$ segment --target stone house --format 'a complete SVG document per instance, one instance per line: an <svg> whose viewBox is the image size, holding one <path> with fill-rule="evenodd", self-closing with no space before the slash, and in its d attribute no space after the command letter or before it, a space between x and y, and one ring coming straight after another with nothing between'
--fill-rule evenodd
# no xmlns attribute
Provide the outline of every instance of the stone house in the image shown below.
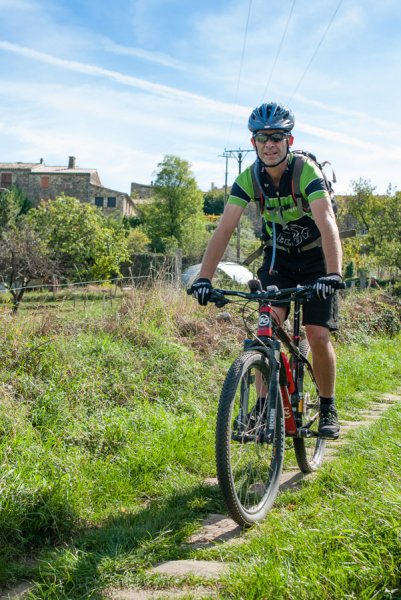
<svg viewBox="0 0 401 600"><path fill-rule="evenodd" d="M40 163L0 163L0 187L5 188L16 186L24 193L31 202L33 207L37 207L41 200L50 200L64 193L67 196L75 197L81 201L93 204L107 213L118 211L125 216L130 216L136 214L134 202L130 195L119 191L104 187L101 182L97 169L85 169L77 166L75 157L70 155L67 166L47 166L41 158Z"/></svg>
<svg viewBox="0 0 401 600"><path fill-rule="evenodd" d="M151 184L149 185L132 182L131 185L131 196L134 200L136 205L151 203L153 200L152 195L153 197L153 185Z"/></svg>

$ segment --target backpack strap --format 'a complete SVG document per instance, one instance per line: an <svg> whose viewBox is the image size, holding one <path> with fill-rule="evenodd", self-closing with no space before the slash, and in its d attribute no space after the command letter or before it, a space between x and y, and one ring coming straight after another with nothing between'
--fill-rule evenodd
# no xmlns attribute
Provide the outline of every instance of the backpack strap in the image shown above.
<svg viewBox="0 0 401 600"><path fill-rule="evenodd" d="M277 207L272 207L266 206L266 202L265 199L266 197L261 184L258 170L259 168L259 161L255 161L251 167L251 173L253 189L254 200L259 203L260 215L261 213L262 217L265 210L271 213L276 213L279 222L282 227L286 229L287 224L284 219L283 214L283 208L279 206Z"/></svg>
<svg viewBox="0 0 401 600"><path fill-rule="evenodd" d="M322 172L325 165L329 165L331 169L332 175L331 180L334 184L335 183L337 182L335 173L332 165L330 161L325 161L321 163Z"/></svg>
<svg viewBox="0 0 401 600"><path fill-rule="evenodd" d="M261 216L262 215L265 207L265 199L262 188L260 184L260 179L258 173L259 164L257 160L256 160L251 167L251 174L253 189L254 200L259 203L258 204Z"/></svg>
<svg viewBox="0 0 401 600"><path fill-rule="evenodd" d="M301 172L302 174L303 167L306 161L302 156L293 154L293 159L294 163L293 168L291 186L291 191L294 202L298 210L298 214L300 218L306 213L304 212L309 212L309 204L302 194L300 186Z"/></svg>
<svg viewBox="0 0 401 600"><path fill-rule="evenodd" d="M300 179L303 166L308 159L314 163L320 170L328 193L330 198L334 214L337 214L338 210L337 204L333 188L332 183L336 183L336 178L334 170L331 163L328 161L324 161L323 163L319 163L314 155L308 152L295 150L293 153L293 170L291 188L293 199L298 209L298 213L301 218L306 213L310 213L310 206L308 200L303 195L300 188ZM331 180L328 179L323 169L326 164L330 166L332 174Z"/></svg>

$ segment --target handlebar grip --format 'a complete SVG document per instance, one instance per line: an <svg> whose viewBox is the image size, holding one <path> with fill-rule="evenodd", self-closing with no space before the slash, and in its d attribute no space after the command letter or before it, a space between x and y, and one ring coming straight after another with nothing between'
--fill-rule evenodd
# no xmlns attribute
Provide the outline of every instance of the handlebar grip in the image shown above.
<svg viewBox="0 0 401 600"><path fill-rule="evenodd" d="M248 286L251 292L262 292L262 286L260 280L255 278L248 281Z"/></svg>

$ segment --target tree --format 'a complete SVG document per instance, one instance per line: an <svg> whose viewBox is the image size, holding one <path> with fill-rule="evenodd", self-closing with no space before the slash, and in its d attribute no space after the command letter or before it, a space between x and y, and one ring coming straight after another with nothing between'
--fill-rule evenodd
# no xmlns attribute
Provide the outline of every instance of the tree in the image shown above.
<svg viewBox="0 0 401 600"><path fill-rule="evenodd" d="M55 266L49 255L49 251L45 244L31 227L26 223L21 223L18 227L14 225L3 229L0 236L0 280L12 295L13 303L13 312L17 311L20 303L27 287L33 278L47 277L55 272Z"/></svg>
<svg viewBox="0 0 401 600"><path fill-rule="evenodd" d="M95 278L106 279L120 274L120 264L128 258L126 231L121 223L104 217L100 210L91 205L81 202L76 198L61 196L49 202L42 202L37 210L30 212L28 216L31 225L51 251L51 255L58 266L60 274L72 280L79 280Z"/></svg>
<svg viewBox="0 0 401 600"><path fill-rule="evenodd" d="M129 230L127 240L128 248L130 255L144 253L149 250L150 238L146 234L140 227L137 227Z"/></svg>
<svg viewBox="0 0 401 600"><path fill-rule="evenodd" d="M203 196L190 170L190 166L188 162L172 155L166 155L163 161L159 163L153 190L154 201L148 205L143 206L142 211L144 224L144 228L150 239L152 249L159 252L171 252L179 247L184 253L191 254L198 252L205 242L205 223L203 213Z"/></svg>
<svg viewBox="0 0 401 600"><path fill-rule="evenodd" d="M374 195L375 188L370 181L361 179L352 182L353 195L347 196L343 204L340 208L339 221L344 216L344 212L349 215L351 215L356 221L356 225L358 230L363 233L368 233L372 221L376 216L376 202L377 196Z"/></svg>
<svg viewBox="0 0 401 600"><path fill-rule="evenodd" d="M375 187L367 180L360 179L353 182L353 195L346 198L341 207L342 219L345 215L353 217L358 231L364 235L354 238L344 244L346 262L353 260L358 270L366 270L372 267L379 267L389 270L396 268L401 268L401 208L400 204L401 192L394 193L390 187L386 195L374 195Z"/></svg>
<svg viewBox="0 0 401 600"><path fill-rule="evenodd" d="M30 203L19 189L14 186L9 190L0 187L0 228L14 225L17 221L19 217L27 212L31 206Z"/></svg>
<svg viewBox="0 0 401 600"><path fill-rule="evenodd" d="M208 215L221 215L224 210L224 204L225 196L224 192L220 191L214 189L208 192L204 193L204 213Z"/></svg>
<svg viewBox="0 0 401 600"><path fill-rule="evenodd" d="M401 192L398 192L391 196L387 196L378 200L377 207L377 218L373 220L370 226L369 233L374 245L374 250L376 259L379 265L384 265L388 270L396 269L401 270Z"/></svg>

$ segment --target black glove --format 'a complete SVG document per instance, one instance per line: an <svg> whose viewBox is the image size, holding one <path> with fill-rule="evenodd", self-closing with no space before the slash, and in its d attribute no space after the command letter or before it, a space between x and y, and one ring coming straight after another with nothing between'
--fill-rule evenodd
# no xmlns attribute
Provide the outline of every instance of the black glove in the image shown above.
<svg viewBox="0 0 401 600"><path fill-rule="evenodd" d="M191 287L187 292L191 294L197 299L199 304L203 306L207 305L207 304L210 299L211 292L213 288L209 279L205 278L200 278L193 283Z"/></svg>
<svg viewBox="0 0 401 600"><path fill-rule="evenodd" d="M342 278L338 273L330 273L326 275L317 279L313 286L317 297L320 300L324 300L331 295L338 289L343 287Z"/></svg>

